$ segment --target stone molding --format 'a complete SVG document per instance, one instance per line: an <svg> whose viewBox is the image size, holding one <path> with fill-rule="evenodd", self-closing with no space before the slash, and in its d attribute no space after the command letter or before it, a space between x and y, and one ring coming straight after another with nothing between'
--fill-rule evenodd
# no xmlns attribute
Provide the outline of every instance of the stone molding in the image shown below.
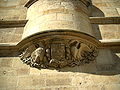
<svg viewBox="0 0 120 90"><path fill-rule="evenodd" d="M4 21L3 20L1 21L0 22L0 28L9 28L20 27L24 27L26 24L28 20L17 20L11 21L13 20L9 21L6 21L8 20Z"/></svg>
<svg viewBox="0 0 120 90"><path fill-rule="evenodd" d="M37 1L40 1L38 0L29 0L25 3L24 7L25 7L29 8L31 5ZM88 7L91 3L91 0L79 0Z"/></svg>
<svg viewBox="0 0 120 90"><path fill-rule="evenodd" d="M120 24L120 17L90 17L90 20L91 24ZM13 20L9 21L2 21L4 20L0 21L0 28L9 28L20 27L24 27L26 24L28 20L17 20L11 21Z"/></svg>
<svg viewBox="0 0 120 90"><path fill-rule="evenodd" d="M120 17L90 17L90 20L91 24L120 24Z"/></svg>
<svg viewBox="0 0 120 90"><path fill-rule="evenodd" d="M68 35L68 34L72 33L72 35L77 37L82 38L82 37L87 40L88 40L94 44L99 49L104 48L108 48L116 52L116 51L119 52L120 52L120 40L104 41L103 40L101 41L96 40L95 38L88 35L84 33L82 33L75 31L71 31L64 33L64 31L57 31L56 29L56 32L60 32L64 34L64 35ZM28 37L25 39L17 43L12 44L8 43L0 43L0 57L4 57L8 56L12 57L10 56L18 56L18 52L20 48L28 42L30 42L30 41L35 39L35 37L36 39L37 37L38 39L40 35L43 36L39 38L41 38L45 37L44 36L43 33L40 33L36 34L32 36ZM45 34L50 34L54 36L55 34L58 35L54 32L44 32L44 34ZM78 34L73 34L76 32ZM53 34L50 33L55 33ZM46 35L48 36L50 35Z"/></svg>

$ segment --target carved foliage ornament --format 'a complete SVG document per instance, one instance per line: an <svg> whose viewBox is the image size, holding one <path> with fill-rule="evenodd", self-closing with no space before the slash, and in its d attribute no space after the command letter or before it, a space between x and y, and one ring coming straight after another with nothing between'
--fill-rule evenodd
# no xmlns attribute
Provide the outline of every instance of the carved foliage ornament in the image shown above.
<svg viewBox="0 0 120 90"><path fill-rule="evenodd" d="M56 39L53 39L49 40L39 41L35 43L33 43L22 50L21 54L20 55L21 60L25 63L31 66L31 67L35 67L39 69L44 68L62 68L67 66L71 67L78 66L82 64L89 63L92 61L94 61L97 55L97 52L96 47L89 44L88 45L82 42L76 40L72 40Z"/></svg>

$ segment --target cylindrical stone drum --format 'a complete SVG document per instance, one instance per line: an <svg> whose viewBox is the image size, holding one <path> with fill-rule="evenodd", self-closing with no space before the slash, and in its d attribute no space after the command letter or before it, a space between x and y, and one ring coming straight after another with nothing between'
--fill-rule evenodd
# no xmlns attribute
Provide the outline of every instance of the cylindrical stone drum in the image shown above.
<svg viewBox="0 0 120 90"><path fill-rule="evenodd" d="M34 3L28 8L27 17L28 22L27 23L24 29L24 33L23 34L22 39L27 38L27 37L37 33L40 33L46 31L63 30L67 30L78 31L83 33L88 34L93 36L92 32L92 28L89 19L89 12L87 7L90 2L90 0L38 0L38 1Z"/></svg>

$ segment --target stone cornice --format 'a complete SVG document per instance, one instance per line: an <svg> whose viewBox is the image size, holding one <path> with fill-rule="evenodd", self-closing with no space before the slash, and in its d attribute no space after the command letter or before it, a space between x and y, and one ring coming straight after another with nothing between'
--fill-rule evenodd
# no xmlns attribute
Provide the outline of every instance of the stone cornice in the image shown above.
<svg viewBox="0 0 120 90"><path fill-rule="evenodd" d="M120 17L90 17L90 20L91 24L120 24ZM16 20L6 21L8 20L5 21L1 20L0 23L0 28L9 28L20 27L24 27L28 20Z"/></svg>
<svg viewBox="0 0 120 90"><path fill-rule="evenodd" d="M26 25L27 21L28 20L12 20L14 21L10 20L12 21L6 21L8 20L4 21L2 21L4 20L0 21L0 28L9 28L20 27L24 27Z"/></svg>
<svg viewBox="0 0 120 90"><path fill-rule="evenodd" d="M119 39L113 40L101 40L99 41L95 39L95 38L85 34L86 33L72 32L73 31L67 32L57 31L55 32L53 31L51 32L47 33L49 32L39 33L26 38L18 43L10 43L12 44L8 43L0 43L0 56L4 56L3 57L10 55L8 56L18 56L18 52L21 47L27 43L31 42L32 41L33 41L38 38L38 39L40 38L44 38L48 37L48 39L50 35L48 34L51 34L51 36L58 35L57 33L61 32L61 35L63 35L63 37L67 35L68 35L72 36L71 35L76 37L80 37L82 40L82 38L88 40L98 47L98 49L107 48L108 48L114 51L120 52L120 41Z"/></svg>
<svg viewBox="0 0 120 90"><path fill-rule="evenodd" d="M7 44L3 43L5 44L0 43L0 57L4 57L8 56L12 57L10 56L18 56L18 47L19 49L18 44ZM99 49L100 48L108 48L112 50L117 53L119 53L120 51L120 42L119 41L117 42L101 42Z"/></svg>
<svg viewBox="0 0 120 90"><path fill-rule="evenodd" d="M90 17L90 22L93 24L120 24L120 17Z"/></svg>
<svg viewBox="0 0 120 90"><path fill-rule="evenodd" d="M29 0L25 3L24 7L25 7L29 8L31 5L37 1L39 0ZM79 0L88 7L91 3L91 0Z"/></svg>
<svg viewBox="0 0 120 90"><path fill-rule="evenodd" d="M98 40L100 41L99 46L99 48L118 48L119 47L120 49L120 39L111 39L109 40ZM17 50L18 49L20 45L17 45L20 43L0 43L0 50L14 50L12 49ZM25 40L25 42L26 42L26 41ZM24 45L24 42L23 43Z"/></svg>

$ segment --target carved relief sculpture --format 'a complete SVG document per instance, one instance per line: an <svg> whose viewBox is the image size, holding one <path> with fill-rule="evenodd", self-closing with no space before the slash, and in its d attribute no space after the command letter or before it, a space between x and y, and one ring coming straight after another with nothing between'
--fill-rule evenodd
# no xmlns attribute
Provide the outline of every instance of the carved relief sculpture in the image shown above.
<svg viewBox="0 0 120 90"><path fill-rule="evenodd" d="M96 47L93 46L89 44L88 45L84 43L77 40L70 40L58 39L54 38L54 39L43 41L39 41L35 43L33 43L29 46L23 50L22 51L20 55L21 60L25 63L31 66L31 67L35 67L39 69L44 68L57 68L55 69L66 67L68 67L66 66L71 67L78 66L83 64L90 63L92 61L94 61L97 55L97 52Z"/></svg>

